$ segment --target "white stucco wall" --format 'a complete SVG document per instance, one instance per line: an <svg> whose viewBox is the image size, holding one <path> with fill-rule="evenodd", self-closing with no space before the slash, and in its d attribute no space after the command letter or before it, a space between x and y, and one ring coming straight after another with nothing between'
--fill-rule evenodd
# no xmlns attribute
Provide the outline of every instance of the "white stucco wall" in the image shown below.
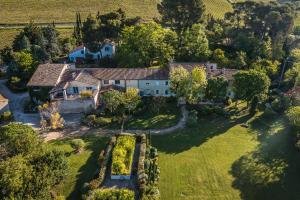
<svg viewBox="0 0 300 200"><path fill-rule="evenodd" d="M0 101L0 114L1 114L5 112L10 110L9 107L8 101Z"/></svg>
<svg viewBox="0 0 300 200"><path fill-rule="evenodd" d="M139 89L144 95L161 96L170 96L171 94L169 87L169 81L167 80L139 80L138 83ZM165 92L168 91L167 93Z"/></svg>
<svg viewBox="0 0 300 200"><path fill-rule="evenodd" d="M86 48L85 47L81 49L79 49L69 54L69 60L72 62L76 62L76 58L80 58L84 59L85 57L86 52Z"/></svg>

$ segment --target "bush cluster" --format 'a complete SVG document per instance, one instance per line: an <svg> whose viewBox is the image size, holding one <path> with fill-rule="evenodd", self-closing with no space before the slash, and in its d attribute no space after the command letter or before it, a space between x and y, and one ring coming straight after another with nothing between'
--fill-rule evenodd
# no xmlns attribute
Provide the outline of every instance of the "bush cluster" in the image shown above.
<svg viewBox="0 0 300 200"><path fill-rule="evenodd" d="M135 146L136 141L134 136L126 135L119 135L117 139L112 155L112 172L110 172L114 175L130 175L131 173L131 167L133 159L134 152Z"/></svg>
<svg viewBox="0 0 300 200"><path fill-rule="evenodd" d="M8 111L4 112L4 113L0 115L0 122L7 122L13 119L13 116L11 112L9 111Z"/></svg>
<svg viewBox="0 0 300 200"><path fill-rule="evenodd" d="M143 135L141 140L140 153L138 168L138 183L140 194L140 199L144 200L151 199L155 200L156 199L160 199L160 193L158 188L158 184L160 171L158 165L158 156L157 149L149 145L147 147L147 140L145 135Z"/></svg>
<svg viewBox="0 0 300 200"><path fill-rule="evenodd" d="M126 189L97 189L93 191L92 192L88 199L91 200L133 200L135 199L135 195L133 191Z"/></svg>

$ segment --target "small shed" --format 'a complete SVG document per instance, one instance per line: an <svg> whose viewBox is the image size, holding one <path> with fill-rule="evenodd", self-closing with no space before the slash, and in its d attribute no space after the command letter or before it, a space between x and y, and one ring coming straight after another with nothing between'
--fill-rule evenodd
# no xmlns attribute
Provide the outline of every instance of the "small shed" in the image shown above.
<svg viewBox="0 0 300 200"><path fill-rule="evenodd" d="M0 114L2 114L7 111L10 111L9 106L9 100L6 98L1 94L0 95Z"/></svg>

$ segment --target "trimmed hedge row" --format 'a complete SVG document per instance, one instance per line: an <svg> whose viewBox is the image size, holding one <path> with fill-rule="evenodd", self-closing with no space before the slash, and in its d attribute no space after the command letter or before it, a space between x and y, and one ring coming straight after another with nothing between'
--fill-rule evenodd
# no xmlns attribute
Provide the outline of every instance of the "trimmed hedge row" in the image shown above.
<svg viewBox="0 0 300 200"><path fill-rule="evenodd" d="M113 136L110 141L105 151L101 151L99 155L98 160L100 168L97 178L92 180L89 184L89 190L94 190L99 188L102 184L105 178L105 176L107 168L108 163L110 159L112 153L112 149L116 141L116 137L114 136Z"/></svg>
<svg viewBox="0 0 300 200"><path fill-rule="evenodd" d="M135 198L135 196L134 191L126 189L97 189L93 191L92 192L90 196L89 196L88 200L134 200Z"/></svg>
<svg viewBox="0 0 300 200"><path fill-rule="evenodd" d="M144 164L146 155L146 150L147 146L146 141L147 143L146 135L144 134L140 136L141 138L140 151L138 165L137 177L138 179L138 186L141 191L144 189L146 184L147 184L147 180L148 178L146 173L145 172Z"/></svg>

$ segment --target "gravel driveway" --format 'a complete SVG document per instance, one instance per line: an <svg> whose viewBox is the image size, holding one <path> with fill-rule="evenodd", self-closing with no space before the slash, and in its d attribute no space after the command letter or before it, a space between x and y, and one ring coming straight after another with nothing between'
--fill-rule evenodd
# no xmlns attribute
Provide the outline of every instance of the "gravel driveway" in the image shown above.
<svg viewBox="0 0 300 200"><path fill-rule="evenodd" d="M28 114L24 113L23 109L24 107L24 103L29 99L29 95L28 92L20 93L13 93L7 88L5 84L6 80L0 80L0 93L4 95L5 97L9 99L9 103L10 109L14 116L15 121L18 122L33 126L35 128L39 128L39 123L40 119L39 114Z"/></svg>

